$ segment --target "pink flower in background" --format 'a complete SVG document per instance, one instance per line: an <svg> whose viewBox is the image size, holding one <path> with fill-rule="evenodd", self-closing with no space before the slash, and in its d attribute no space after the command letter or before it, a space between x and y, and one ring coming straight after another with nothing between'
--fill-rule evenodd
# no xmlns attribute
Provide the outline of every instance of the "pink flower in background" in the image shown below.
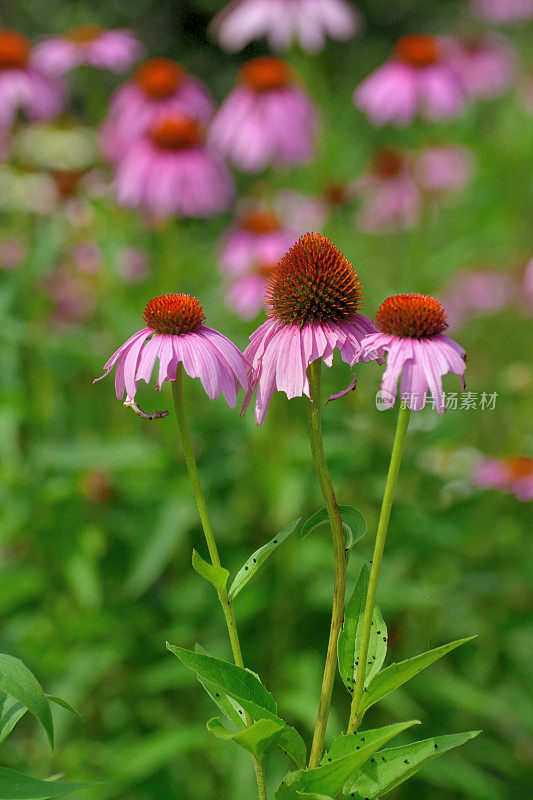
<svg viewBox="0 0 533 800"><path fill-rule="evenodd" d="M147 278L149 273L149 267L148 260L144 252L134 247L126 247L121 250L118 256L117 265L117 271L124 280L129 283L137 283Z"/></svg>
<svg viewBox="0 0 533 800"><path fill-rule="evenodd" d="M34 65L31 44L25 36L15 31L4 30L0 32L0 129L10 128L20 110L31 120L45 120L56 116L63 108L65 100L65 89L61 82L43 72Z"/></svg>
<svg viewBox="0 0 533 800"><path fill-rule="evenodd" d="M259 207L244 213L236 224L232 225L224 237L219 261L222 271L232 277L241 276L249 272L260 265L277 263L282 256L296 240L297 235L294 231L284 228L280 220L275 213L268 209Z"/></svg>
<svg viewBox="0 0 533 800"><path fill-rule="evenodd" d="M481 271L468 271L460 273L447 290L443 301L446 311L449 327L458 327L466 320L476 315L481 316L496 313L512 301L515 293L513 283L508 275L497 271L485 270Z"/></svg>
<svg viewBox="0 0 533 800"><path fill-rule="evenodd" d="M506 24L516 24L527 20L533 18L533 0L471 0L474 10L481 16L490 22Z"/></svg>
<svg viewBox="0 0 533 800"><path fill-rule="evenodd" d="M199 378L210 399L215 399L222 393L231 408L235 408L238 384L247 390L248 382L245 362L241 353L233 343L221 333L204 325L205 319L202 306L196 299L184 294L168 294L150 300L145 309L143 316L147 326L128 339L111 357L104 366L104 377L116 366L115 385L117 399L122 400L126 391L126 403L134 399L140 381L150 382L156 359L160 359L156 388L160 390L164 382L176 380L178 363L182 363L186 373L193 378Z"/></svg>
<svg viewBox="0 0 533 800"><path fill-rule="evenodd" d="M75 267L81 272L89 274L97 274L103 266L104 261L102 252L98 245L93 242L83 242L74 247L72 254L72 260Z"/></svg>
<svg viewBox="0 0 533 800"><path fill-rule="evenodd" d="M486 489L497 489L503 492L514 494L520 500L525 502L533 500L533 458L526 456L521 455L517 456L511 456L501 459L486 458L474 467L472 478L473 484Z"/></svg>
<svg viewBox="0 0 533 800"><path fill-rule="evenodd" d="M87 25L68 31L65 35L52 37L35 46L33 58L35 65L49 74L61 75L83 64L98 68L108 69L115 72L123 72L140 58L143 52L143 46L130 31L121 29L107 30L97 25Z"/></svg>
<svg viewBox="0 0 533 800"><path fill-rule="evenodd" d="M212 99L208 91L198 79L190 75L176 62L163 58L155 58L144 62L137 70L132 80L120 87L111 100L108 116L101 129L101 146L104 156L114 163L122 158L130 145L142 136L158 114L164 111L176 111L196 118L204 124L211 118L214 108Z"/></svg>
<svg viewBox="0 0 533 800"><path fill-rule="evenodd" d="M234 280L228 287L225 295L226 305L243 319L247 320L255 318L258 314L265 306L265 292L268 280L274 268L274 264L269 266L257 266L253 271Z"/></svg>
<svg viewBox="0 0 533 800"><path fill-rule="evenodd" d="M127 207L138 208L157 216L163 217L175 214L200 218L209 217L228 208L234 195L234 183L228 168L221 158L207 149L203 140L203 128L195 118L176 112L162 112L152 123L146 135L130 146L126 154L117 167L115 186L118 202Z"/></svg>
<svg viewBox="0 0 533 800"><path fill-rule="evenodd" d="M464 388L465 351L453 340L442 334L447 327L446 315L443 306L432 297L418 294L400 294L386 299L379 308L376 317L378 332L367 336L362 342L362 355L387 352L387 367L382 377L380 402L383 408L391 408L396 402L398 381L401 375L400 389L402 401L412 410L420 410L424 407L428 390L432 396L438 414L444 413L444 394L442 386L442 376L450 372L462 376Z"/></svg>
<svg viewBox="0 0 533 800"><path fill-rule="evenodd" d="M55 322L64 325L70 325L80 323L87 319L95 311L97 297L94 285L83 275L73 273L67 265L60 265L54 270L47 283L47 292L53 303L53 318Z"/></svg>
<svg viewBox="0 0 533 800"><path fill-rule="evenodd" d="M254 40L266 35L270 48L280 51L288 49L292 41L296 41L308 52L316 53L324 48L327 35L334 39L345 40L351 38L359 27L361 19L359 14L353 6L345 0L234 0L218 13L211 25L213 33L224 48L229 51L238 51Z"/></svg>
<svg viewBox="0 0 533 800"><path fill-rule="evenodd" d="M465 90L447 58L446 48L439 39L425 35L413 35L402 38L396 43L393 54L387 62L365 79L355 91L353 97L355 105L368 115L372 124L380 126L390 124L402 127L407 125L418 115L425 119L434 120L457 117L463 113L465 106Z"/></svg>
<svg viewBox="0 0 533 800"><path fill-rule="evenodd" d="M399 151L385 148L377 151L373 158L370 170L357 181L352 184L352 191L363 200L356 217L357 227L369 232L381 232L408 229L416 225L419 220L421 212L421 195L414 179L411 166L407 157Z"/></svg>
<svg viewBox="0 0 533 800"><path fill-rule="evenodd" d="M305 91L294 82L289 65L280 59L269 57L258 57L246 63L241 70L239 84L229 95L215 116L210 132L210 141L220 152L228 157L243 171L258 172L271 164L294 165L308 160L312 157L317 131L317 116L313 103Z"/></svg>
<svg viewBox="0 0 533 800"><path fill-rule="evenodd" d="M461 190L468 182L472 176L473 168L472 157L466 149L459 146L450 145L446 146L429 147L422 150L414 157L413 171L415 179L421 188L435 197L452 192Z"/></svg>
<svg viewBox="0 0 533 800"><path fill-rule="evenodd" d="M510 42L502 37L493 35L471 41L465 40L450 39L447 44L449 61L466 90L469 97L473 99L488 99L502 94L513 82L516 72L516 53Z"/></svg>
<svg viewBox="0 0 533 800"><path fill-rule="evenodd" d="M307 231L322 229L330 214L330 203L326 197L311 197L291 189L286 189L278 193L274 199L274 206L278 215L284 221L285 226L301 235Z"/></svg>
<svg viewBox="0 0 533 800"><path fill-rule="evenodd" d="M310 363L321 358L328 367L332 365L334 350L338 349L343 361L351 366L360 361L373 360L377 355L367 352L363 357L360 340L375 330L374 322L359 313L362 300L362 288L355 270L340 251L323 235L311 233L300 238L273 270L267 285L266 296L269 318L252 335L244 356L251 366L250 386L243 407L245 411L256 388L255 418L258 425L263 423L274 392L283 390L289 399L310 394L306 370ZM347 391L355 387L354 379Z"/></svg>
<svg viewBox="0 0 533 800"><path fill-rule="evenodd" d="M27 247L25 243L19 239L12 237L0 242L0 269L9 271L17 269L23 264L27 256Z"/></svg>

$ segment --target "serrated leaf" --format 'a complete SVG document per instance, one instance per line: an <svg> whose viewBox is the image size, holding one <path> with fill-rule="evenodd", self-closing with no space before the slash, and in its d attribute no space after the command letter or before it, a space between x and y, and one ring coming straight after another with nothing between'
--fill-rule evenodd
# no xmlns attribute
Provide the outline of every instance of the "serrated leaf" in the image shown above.
<svg viewBox="0 0 533 800"><path fill-rule="evenodd" d="M418 655L405 661L391 664L374 677L363 695L361 714L381 699L409 680L424 669L454 649L476 637L473 636L458 640Z"/></svg>
<svg viewBox="0 0 533 800"><path fill-rule="evenodd" d="M53 702L83 720L83 715L69 703L62 698L50 695L46 695L47 699Z"/></svg>
<svg viewBox="0 0 533 800"><path fill-rule="evenodd" d="M353 785L345 796L359 800L371 800L375 798L379 798L408 779L422 768L425 764L446 752L463 744L478 735L480 730L464 733L440 736L399 747L381 750L376 756L375 760L362 766Z"/></svg>
<svg viewBox="0 0 533 800"><path fill-rule="evenodd" d="M2 692L0 695L0 743L4 741L20 719L26 713L27 709L24 705L14 698Z"/></svg>
<svg viewBox="0 0 533 800"><path fill-rule="evenodd" d="M250 671L207 655L171 645L167 643L166 647L190 669L196 672L198 676L212 685L216 691L223 692L238 702L242 707L254 720L267 719L282 723L284 727L280 735L279 745L294 761L298 767L304 766L306 758L306 747L300 734L276 715L277 708L275 701L256 675Z"/></svg>
<svg viewBox="0 0 533 800"><path fill-rule="evenodd" d="M94 783L70 783L46 781L27 776L8 768L0 767L0 800L44 800L69 794L80 789L98 785Z"/></svg>
<svg viewBox="0 0 533 800"><path fill-rule="evenodd" d="M219 738L233 741L240 746L253 754L256 758L260 759L268 749L277 745L283 728L283 723L279 723L272 720L261 719L250 726L235 733L228 732L219 718L215 717L207 722L207 729L212 733Z"/></svg>
<svg viewBox="0 0 533 800"><path fill-rule="evenodd" d="M54 737L52 717L48 701L39 683L31 671L18 659L6 654L0 654L0 691L4 692L17 700L24 706L39 720L45 731L52 751L54 746Z"/></svg>
<svg viewBox="0 0 533 800"><path fill-rule="evenodd" d="M356 749L339 758L326 763L317 768L290 773L279 788L276 794L276 800L287 800L293 792L299 794L323 795L334 797L339 793L346 782L351 779L355 771L371 757L375 751L392 738L413 725L419 721L411 721L382 727L371 742L363 744L360 749Z"/></svg>
<svg viewBox="0 0 533 800"><path fill-rule="evenodd" d="M341 505L339 509L346 536L346 550L351 549L357 541L361 539L367 532L367 523L362 513L353 507L345 505ZM303 539L316 529L325 525L329 525L329 519L326 507L324 507L311 516L304 524L301 533Z"/></svg>
<svg viewBox="0 0 533 800"><path fill-rule="evenodd" d="M246 727L244 716L244 709L224 692L219 691L218 687L212 683L202 678L197 673L197 679L214 702L230 721L234 723L238 728L242 729ZM210 653L197 643L194 650L210 657Z"/></svg>
<svg viewBox="0 0 533 800"><path fill-rule="evenodd" d="M230 588L229 594L230 598L235 598L261 566L269 557L296 529L300 523L300 517L284 528L271 540L253 553L238 572Z"/></svg>
<svg viewBox="0 0 533 800"><path fill-rule="evenodd" d="M369 578L369 571L367 565L363 563L355 587L346 607L343 627L339 635L338 644L338 659L339 671L343 681L349 692L353 692L359 661L360 644ZM368 650L365 683L366 687L383 666L387 650L387 629L379 608L375 604Z"/></svg>
<svg viewBox="0 0 533 800"><path fill-rule="evenodd" d="M223 591L226 587L230 572L221 566L214 565L203 559L195 549L193 549L192 556L192 566L198 574L214 586L217 591Z"/></svg>

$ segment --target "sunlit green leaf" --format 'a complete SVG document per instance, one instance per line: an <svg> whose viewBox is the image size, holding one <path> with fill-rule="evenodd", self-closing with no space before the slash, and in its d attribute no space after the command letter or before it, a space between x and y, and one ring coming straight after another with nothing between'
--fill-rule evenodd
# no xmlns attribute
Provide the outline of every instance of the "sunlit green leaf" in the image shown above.
<svg viewBox="0 0 533 800"><path fill-rule="evenodd" d="M409 680L424 669L454 649L476 637L468 637L447 644L418 655L410 659L390 665L373 678L363 696L361 712L365 711L381 699Z"/></svg>
<svg viewBox="0 0 533 800"><path fill-rule="evenodd" d="M51 749L54 745L54 738L53 725L49 703L39 683L31 671L18 659L6 654L0 654L0 690L14 698L29 710L41 723L46 733Z"/></svg>
<svg viewBox="0 0 533 800"><path fill-rule="evenodd" d="M346 548L349 549L366 534L367 528L366 520L360 511L351 506L341 505L339 509L346 536ZM300 535L304 538L318 528L329 524L329 518L326 508L324 507L311 516L304 524Z"/></svg>
<svg viewBox="0 0 533 800"><path fill-rule="evenodd" d="M345 796L359 800L371 800L382 796L412 776L428 762L448 751L461 745L478 735L481 731L440 736L399 747L380 750L376 757L362 766L352 786Z"/></svg>
<svg viewBox="0 0 533 800"><path fill-rule="evenodd" d="M271 540L253 553L238 572L230 588L229 594L233 599L237 595L274 551L280 545L296 530L300 523L300 517L289 524L284 528Z"/></svg>
<svg viewBox="0 0 533 800"><path fill-rule="evenodd" d="M69 783L45 781L27 776L8 768L0 767L0 800L44 800L69 794L79 789L95 786L95 783Z"/></svg>
<svg viewBox="0 0 533 800"><path fill-rule="evenodd" d="M250 726L235 733L228 732L219 718L215 717L207 722L207 727L209 731L219 738L233 741L237 744L250 752L257 758L261 758L266 751L272 747L278 744L281 732L284 726L282 722L276 722L272 720L261 719Z"/></svg>
<svg viewBox="0 0 533 800"><path fill-rule="evenodd" d="M221 566L214 565L203 559L195 549L193 549L192 556L192 566L198 574L214 586L217 591L223 591L226 587L230 572Z"/></svg>
<svg viewBox="0 0 533 800"><path fill-rule="evenodd" d="M338 657L339 671L348 691L353 692L359 661L360 644L369 578L369 571L367 565L363 563L354 590L346 607L343 627L338 640ZM378 606L374 605L373 620L368 649L365 682L366 686L382 667L387 651L387 629Z"/></svg>
<svg viewBox="0 0 533 800"><path fill-rule="evenodd" d="M276 800L288 800L294 795L294 791L299 794L325 795L329 797L334 797L339 793L346 782L353 776L354 772L372 756L375 751L392 738L413 725L418 724L417 720L387 726L376 731L370 742L364 744L339 758L328 760L318 768L298 771L289 774L279 788L276 794Z"/></svg>
<svg viewBox="0 0 533 800"><path fill-rule="evenodd" d="M17 700L9 695L2 693L0 695L0 743L3 742L18 722L26 712L27 708Z"/></svg>

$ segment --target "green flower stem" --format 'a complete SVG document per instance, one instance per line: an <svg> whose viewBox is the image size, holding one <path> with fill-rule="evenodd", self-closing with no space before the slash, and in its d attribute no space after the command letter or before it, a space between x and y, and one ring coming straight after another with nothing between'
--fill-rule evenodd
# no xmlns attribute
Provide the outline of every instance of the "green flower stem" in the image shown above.
<svg viewBox="0 0 533 800"><path fill-rule="evenodd" d="M177 423L181 439L184 456L193 492L212 564L216 566L222 566L209 516L194 453L186 416L183 385L183 365L178 363L176 379L172 384L172 389ZM244 668L244 662L232 603L225 588L217 592L225 618L235 665ZM267 800L265 777L263 764L261 760L254 758L259 800ZM246 714L246 725L252 724L252 719Z"/></svg>
<svg viewBox="0 0 533 800"><path fill-rule="evenodd" d="M308 366L307 374L310 390L310 398L308 404L308 418L311 449L315 469L328 514L333 541L334 559L334 590L330 632L317 717L309 763L310 769L319 766L322 755L324 739L330 708L337 661L337 643L343 620L346 579L346 562L345 537L340 512L329 473L323 445L321 421L321 361L317 360Z"/></svg>
<svg viewBox="0 0 533 800"><path fill-rule="evenodd" d="M410 417L410 409L400 406L396 431L387 478L378 525L366 600L361 639L358 655L358 665L347 733L352 733L356 731L362 719L361 708L365 682L368 651L379 575L386 539L390 516Z"/></svg>

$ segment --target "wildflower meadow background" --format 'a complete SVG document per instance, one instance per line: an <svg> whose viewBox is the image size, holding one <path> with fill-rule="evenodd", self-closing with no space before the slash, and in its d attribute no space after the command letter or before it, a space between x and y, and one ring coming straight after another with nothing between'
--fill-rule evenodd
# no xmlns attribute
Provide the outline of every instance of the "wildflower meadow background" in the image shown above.
<svg viewBox="0 0 533 800"><path fill-rule="evenodd" d="M11 117L9 71L26 61L0 31L0 617L0 651L24 660L49 694L62 696L80 710L82 720L54 707L57 744L53 757L28 714L1 748L1 764L41 778L62 773L70 780L99 782L79 796L99 800L248 800L256 789L247 754L216 739L204 728L210 700L199 691L195 676L165 650L165 640L230 656L216 597L191 568L191 549L206 549L178 445L175 418L145 422L116 400L111 379L92 385L110 354L142 326L142 312L149 299L168 292L188 292L201 300L208 323L244 349L250 334L265 318L261 300L264 277L293 241L309 229L325 233L356 267L365 291L364 313L372 318L384 297L404 291L436 295L448 310L450 333L467 351L466 392L453 375L444 380L450 406L442 418L430 407L413 414L382 571L380 606L389 624L389 656L393 661L474 633L479 638L440 661L367 715L373 728L401 718L421 718L425 735L484 729L468 746L430 764L390 796L402 800L510 800L525 796L533 758L533 708L530 687L533 636L530 622L533 368L531 361L533 294L533 88L531 42L533 12L524 1L522 19L505 19L510 2L360 0L357 31L346 39L328 38L316 53L295 44L278 54L264 37L233 53L222 47L209 23L225 4L219 0L42 0L0 5L0 27L24 34L33 45L88 24L128 30L135 36L116 70L83 64L61 71L35 63L41 79L60 83L44 91ZM142 160L135 156L120 189L125 144L111 161L101 134L113 95L147 57L174 59L211 94L203 125L234 89L241 67L252 58L273 55L288 61L295 87L308 93L312 120L293 134L304 157L251 170L219 147L226 134L217 116L205 146L220 163L200 187L169 188L171 211L132 201L131 176ZM189 422L224 562L233 571L290 520L310 514L323 504L309 458L305 401L276 393L263 427L207 397L198 381L187 380ZM332 581L330 540L325 529L303 540L290 538L234 602L248 667L258 672L283 708L285 718L311 738L328 634ZM489 38L505 52L476 73L457 55L454 74L477 83L462 95L463 109L442 119L404 119L405 125L380 124L352 101L355 88L386 61L399 38L417 34L444 37L450 49ZM374 532L391 446L394 412L375 407L382 368L375 363L357 365L357 390L324 407L325 446L339 502L357 506ZM168 385L156 394L153 384L139 387L138 404L150 411L173 406ZM322 375L328 395L349 384L349 368L338 359ZM352 551L348 568L348 591L373 547L370 533ZM340 680L334 690L330 725L344 727L349 704ZM229 243L237 228L251 238L254 255L241 261ZM176 133L166 127L153 134L160 146ZM197 137L193 123L179 136Z"/></svg>

